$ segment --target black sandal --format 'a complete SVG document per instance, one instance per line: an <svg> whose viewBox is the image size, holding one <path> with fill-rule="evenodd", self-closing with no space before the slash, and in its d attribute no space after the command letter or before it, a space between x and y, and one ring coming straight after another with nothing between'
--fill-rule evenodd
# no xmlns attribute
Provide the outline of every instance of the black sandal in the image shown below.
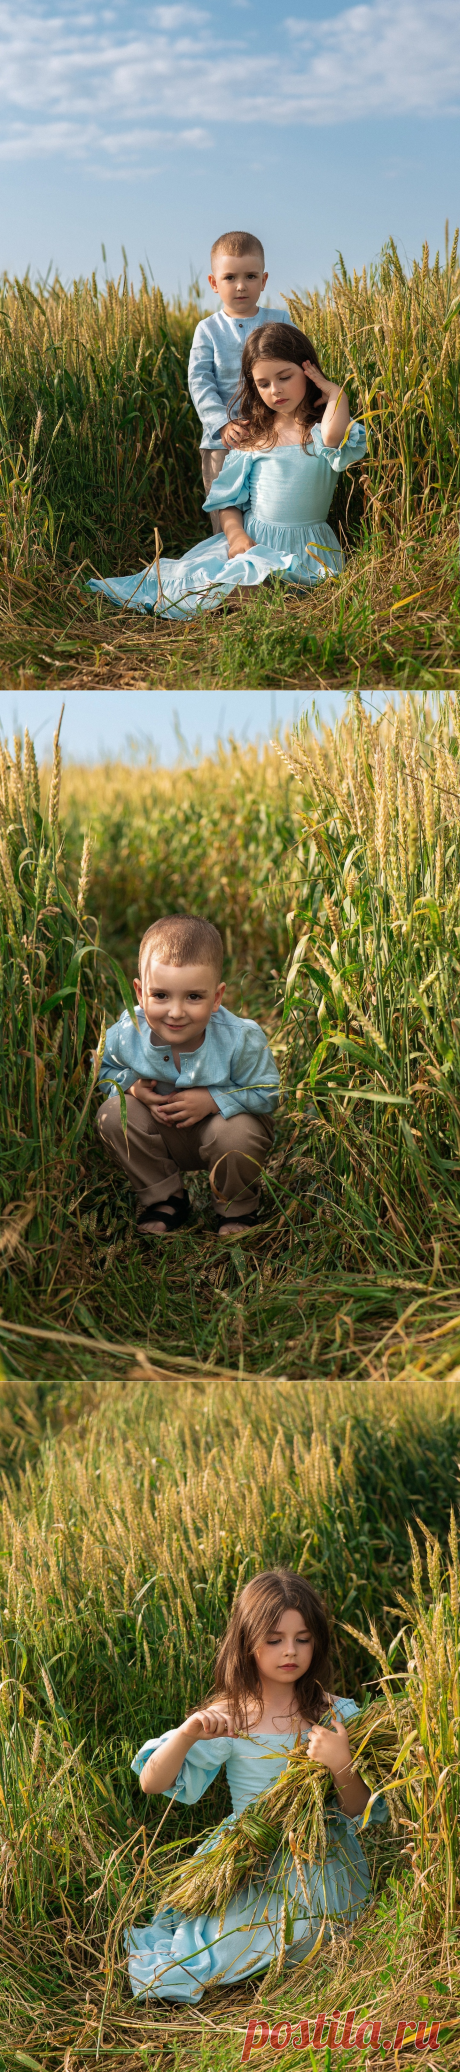
<svg viewBox="0 0 460 2072"><path fill-rule="evenodd" d="M188 1193L185 1189L181 1198L171 1197L167 1203L153 1203L145 1208L137 1221L137 1231L139 1235L146 1237L162 1237L176 1231L190 1220L191 1212ZM162 1233L151 1229L152 1222L163 1218L166 1224L166 1229Z"/></svg>
<svg viewBox="0 0 460 2072"><path fill-rule="evenodd" d="M233 1218L228 1217L215 1211L218 1232L224 1231L230 1233L238 1225L238 1235L249 1230L259 1222L260 1210L256 1210L248 1214L242 1214L241 1218L237 1217Z"/></svg>

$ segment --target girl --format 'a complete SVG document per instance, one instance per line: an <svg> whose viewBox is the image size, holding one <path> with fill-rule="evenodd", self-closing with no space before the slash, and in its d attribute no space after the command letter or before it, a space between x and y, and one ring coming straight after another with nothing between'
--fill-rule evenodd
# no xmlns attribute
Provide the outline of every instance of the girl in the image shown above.
<svg viewBox="0 0 460 2072"><path fill-rule="evenodd" d="M367 450L364 425L350 421L347 394L323 375L312 342L292 325L271 323L252 331L243 349L241 381L230 416L241 424L242 434L237 450L229 454L203 506L207 512L221 511L223 531L196 546L179 560L160 560L144 573L125 578L92 581L89 588L102 591L114 601L171 618L192 616L198 607L214 609L233 591L262 583L277 569L286 580L311 587L344 566L337 537L326 522L338 473L361 460Z"/></svg>
<svg viewBox="0 0 460 2072"><path fill-rule="evenodd" d="M346 1723L359 1709L350 1698L330 1698L327 1692L329 1636L325 1611L318 1596L302 1575L281 1569L258 1574L241 1592L216 1661L216 1688L211 1698L179 1727L145 1743L131 1764L145 1793L159 1792L186 1805L197 1801L225 1762L232 1800L233 1820L270 1787L286 1766L286 1753L299 1734L308 1741L308 1755L330 1768L337 1795L337 1813L328 1816L328 1849L324 1864L303 1865L303 1890L293 1903L297 1881L294 1864L287 1884L294 1917L294 1939L287 1952L287 1961L296 1964L312 1949L323 1926L325 1913L350 1924L366 1901L370 1887L369 1872L356 1835L370 1794L359 1776L352 1774ZM134 1995L177 2001L199 2001L206 1985L219 1978L224 1984L266 1969L279 1947L280 1895L255 1882L229 1903L222 1930L214 1913L190 1920L173 1908L158 1914L151 1925L131 1932L128 1939L130 1977ZM369 1819L386 1818L385 1800L375 1799ZM321 1725L321 1715L333 1705L333 1727ZM216 1839L216 1831L202 1846L205 1851Z"/></svg>

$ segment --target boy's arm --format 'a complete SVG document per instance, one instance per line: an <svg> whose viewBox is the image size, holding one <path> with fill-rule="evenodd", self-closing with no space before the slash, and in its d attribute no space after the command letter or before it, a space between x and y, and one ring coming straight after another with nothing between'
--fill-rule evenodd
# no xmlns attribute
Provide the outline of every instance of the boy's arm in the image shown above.
<svg viewBox="0 0 460 2072"><path fill-rule="evenodd" d="M279 1076L275 1062L262 1029L256 1024L242 1022L232 1058L229 1082L224 1087L213 1085L209 1089L221 1114L227 1118L243 1110L256 1113L273 1113L278 1104L279 1092Z"/></svg>
<svg viewBox="0 0 460 2072"><path fill-rule="evenodd" d="M220 394L216 378L212 338L206 333L204 321L197 326L191 348L188 373L188 385L193 404L202 423L203 434L211 437L213 443L219 443L221 431L227 420L226 406Z"/></svg>
<svg viewBox="0 0 460 2072"><path fill-rule="evenodd" d="M113 1082L125 1092L129 1091L139 1076L138 1071L120 1060L119 1027L121 1026L117 1023L107 1031L104 1051L97 1083L98 1090L109 1095L113 1092Z"/></svg>

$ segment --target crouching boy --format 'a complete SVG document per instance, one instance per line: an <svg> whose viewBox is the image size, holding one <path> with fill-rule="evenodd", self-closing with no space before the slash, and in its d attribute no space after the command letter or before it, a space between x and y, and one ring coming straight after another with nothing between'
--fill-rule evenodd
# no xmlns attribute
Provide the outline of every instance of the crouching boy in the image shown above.
<svg viewBox="0 0 460 2072"><path fill-rule="evenodd" d="M136 1027L126 1010L108 1032L98 1084L110 1094L97 1114L97 1126L106 1151L125 1172L137 1195L137 1229L144 1236L164 1236L188 1221L191 1211L182 1175L189 1171L207 1170L220 1234L243 1232L257 1221L261 1172L270 1153L278 1095L278 1072L263 1032L256 1022L234 1015L223 1006L222 941L216 926L200 917L177 915L156 921L145 932L139 950L139 978L134 981ZM124 1130L117 1088L126 1094L127 1122Z"/></svg>

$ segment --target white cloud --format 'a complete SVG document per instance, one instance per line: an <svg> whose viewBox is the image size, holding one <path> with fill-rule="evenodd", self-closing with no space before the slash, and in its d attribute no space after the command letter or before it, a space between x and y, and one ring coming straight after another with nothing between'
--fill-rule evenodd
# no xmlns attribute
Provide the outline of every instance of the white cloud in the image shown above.
<svg viewBox="0 0 460 2072"><path fill-rule="evenodd" d="M153 20L160 29L166 31L197 25L201 25L210 20L209 13L198 10L192 6L171 4L171 5L158 6L154 9Z"/></svg>
<svg viewBox="0 0 460 2072"><path fill-rule="evenodd" d="M351 6L326 19L291 17L274 25L270 42L264 14L259 16L257 39L251 25L248 41L242 12L237 23L186 4L161 5L134 16L127 6L97 13L54 12L46 0L30 0L26 12L0 0L1 159L61 154L81 158L100 152L102 163L116 149L120 158L136 149L140 159L171 134L197 148L209 139L202 123L331 125L371 116L454 114L460 105L460 12L457 0L410 0L369 0L369 4Z"/></svg>

